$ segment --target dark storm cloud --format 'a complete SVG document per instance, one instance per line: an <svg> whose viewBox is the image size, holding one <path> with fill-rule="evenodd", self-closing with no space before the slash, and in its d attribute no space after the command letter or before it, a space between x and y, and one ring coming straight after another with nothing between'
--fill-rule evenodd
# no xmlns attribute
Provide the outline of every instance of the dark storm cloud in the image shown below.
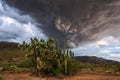
<svg viewBox="0 0 120 80"><path fill-rule="evenodd" d="M119 28L120 22L120 1L118 0L3 0L5 1L11 6L19 9L22 13L23 14L28 14L32 16L38 23L42 23L43 25L42 27L40 26L44 31L46 35L51 36L60 40L60 45L62 41L68 41L68 45L71 47L76 47L72 49L75 53L77 55L88 55L97 56L109 59L117 60L120 61L120 50L119 52L120 46L120 40L119 42L120 36L120 26ZM38 35L35 33L39 30L35 28L35 26L31 23L31 18L28 16L22 16L14 11L12 13L13 7L12 10L6 9L6 12L4 9L0 8L2 12L1 11L0 13L2 13L1 18L5 13L5 17L7 16L6 15L10 17L10 20L9 18L7 25L5 24L3 29L1 28L2 32L3 32L2 36L7 35L5 31L7 30L5 29L9 29L8 23L10 22L9 26L10 25L14 25L16 27L13 27L9 30L6 32L11 34L9 35L1 39L0 40L7 39L8 41L8 37L12 37L13 37L13 40L21 41L21 38L23 41L23 38L26 39L31 36L35 31L34 35ZM8 21L4 21L7 18L3 18L0 20L0 24L3 25L3 23ZM17 34L21 37L17 37L13 34ZM10 11L10 12L9 16L7 13ZM24 29L20 27L23 25ZM41 36L45 37L43 34ZM26 22L30 22L30 23L28 23Z"/></svg>
<svg viewBox="0 0 120 80"><path fill-rule="evenodd" d="M41 28L46 32L45 34L49 36L52 36L59 39L61 41L66 40L64 41L68 41L69 46L75 47L75 46L85 42L91 41L98 40L107 36L109 36L109 34L113 36L117 36L119 33L117 28L119 28L120 29L118 26L120 24L115 22L120 22L120 18L119 16L120 10L119 6L120 8L119 0L5 0L9 5L17 8L23 12L24 13L32 15L37 21L44 24L44 27ZM116 27L113 28L113 25L114 26ZM113 30L114 29L114 32ZM57 34L54 34L55 33Z"/></svg>

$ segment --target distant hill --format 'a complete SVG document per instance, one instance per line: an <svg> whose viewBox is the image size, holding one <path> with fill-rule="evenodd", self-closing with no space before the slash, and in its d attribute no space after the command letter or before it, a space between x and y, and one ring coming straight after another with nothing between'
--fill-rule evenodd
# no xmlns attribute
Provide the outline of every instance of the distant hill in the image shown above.
<svg viewBox="0 0 120 80"><path fill-rule="evenodd" d="M19 49L18 47L18 43L10 42L0 42L0 60L11 60L16 58L18 60L22 58L24 58L25 52Z"/></svg>
<svg viewBox="0 0 120 80"><path fill-rule="evenodd" d="M95 56L78 56L74 58L76 58L76 59L82 62L95 63L95 64L98 63L109 63L107 64L116 63L120 63L120 62L111 60L108 60L103 58L99 58Z"/></svg>
<svg viewBox="0 0 120 80"><path fill-rule="evenodd" d="M0 59L5 59L9 58L7 59L15 58L24 57L24 53L25 55L24 51L21 51L18 47L18 43L10 42L0 42ZM109 63L116 63L114 64L118 63L119 63L119 62L111 60L107 60L102 58L100 58L93 56L76 56L78 57L74 57L81 62L85 63L83 62L85 62L97 64L98 63L106 63L104 64Z"/></svg>
<svg viewBox="0 0 120 80"><path fill-rule="evenodd" d="M18 43L10 42L0 42L0 50L5 49L14 49L18 48Z"/></svg>

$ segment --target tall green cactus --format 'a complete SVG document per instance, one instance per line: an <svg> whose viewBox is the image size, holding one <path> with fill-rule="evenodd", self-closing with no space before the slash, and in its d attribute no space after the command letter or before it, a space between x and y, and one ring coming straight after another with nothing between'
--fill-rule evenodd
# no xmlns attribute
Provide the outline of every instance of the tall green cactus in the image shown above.
<svg viewBox="0 0 120 80"><path fill-rule="evenodd" d="M69 74L69 66L71 65L68 65L73 63L67 63L71 61L69 60L73 60L74 56L74 53L73 52L66 49L66 44L64 44L64 48L63 50L59 48L57 39L55 44L55 42L53 38L48 38L48 40L46 41L42 39L38 40L37 38L31 38L31 42L29 43L23 42L23 44L20 44L19 47L27 52L27 57L31 60L33 65L32 66L34 74L38 75L36 76L40 75L40 72L44 71L50 73L54 72L55 73ZM56 71L51 71L54 70Z"/></svg>
<svg viewBox="0 0 120 80"><path fill-rule="evenodd" d="M64 64L65 74L67 74L67 70L68 58L68 51L66 49L66 44L64 44Z"/></svg>
<svg viewBox="0 0 120 80"><path fill-rule="evenodd" d="M70 49L70 53L69 51L70 55L71 56L69 57L74 58L74 54Z"/></svg>

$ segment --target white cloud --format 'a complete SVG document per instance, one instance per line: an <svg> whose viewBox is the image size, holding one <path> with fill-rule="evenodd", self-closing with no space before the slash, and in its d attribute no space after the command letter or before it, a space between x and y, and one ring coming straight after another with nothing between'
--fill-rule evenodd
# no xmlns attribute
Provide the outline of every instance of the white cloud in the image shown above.
<svg viewBox="0 0 120 80"><path fill-rule="evenodd" d="M46 36L41 29L36 27L35 24L36 24L34 20L29 16L27 15L22 15L18 13L20 12L16 9L12 8L8 6L2 2L0 0L0 41L9 41L18 42L22 42L23 40L28 41L30 41L28 40L32 37L42 38L46 38Z"/></svg>
<svg viewBox="0 0 120 80"><path fill-rule="evenodd" d="M105 40L101 40L97 42L96 45L102 46L103 44L103 46L108 45L108 41L107 43Z"/></svg>
<svg viewBox="0 0 120 80"><path fill-rule="evenodd" d="M106 56L106 59L108 59L120 61L120 52L119 54L113 53L112 53L108 56Z"/></svg>
<svg viewBox="0 0 120 80"><path fill-rule="evenodd" d="M85 56L86 55L91 56L95 56L102 57L108 59L120 61L120 43L119 39L116 38L112 36L110 36L105 38L104 38L100 40L87 44L76 47L78 48L73 48L72 51L74 51L76 56L81 56L79 55Z"/></svg>

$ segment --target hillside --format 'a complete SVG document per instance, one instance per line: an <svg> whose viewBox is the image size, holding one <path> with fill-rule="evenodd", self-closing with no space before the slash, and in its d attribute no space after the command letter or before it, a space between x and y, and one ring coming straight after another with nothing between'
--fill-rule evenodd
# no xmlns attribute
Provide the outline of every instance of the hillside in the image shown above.
<svg viewBox="0 0 120 80"><path fill-rule="evenodd" d="M8 42L0 42L0 60L11 60L15 58L19 58L17 59L22 58L24 57L24 52L18 48L18 43Z"/></svg>
<svg viewBox="0 0 120 80"><path fill-rule="evenodd" d="M95 64L98 63L109 63L107 64L112 63L120 63L120 62L111 60L108 60L103 58L99 58L95 56L78 56L74 58L76 58L76 59L82 62L95 63Z"/></svg>
<svg viewBox="0 0 120 80"><path fill-rule="evenodd" d="M0 42L0 50L7 49L18 49L18 43L10 42Z"/></svg>
<svg viewBox="0 0 120 80"><path fill-rule="evenodd" d="M79 61L80 61L81 67L85 69L96 70L101 70L105 71L107 70L110 71L108 70L113 71L120 71L120 62L111 60L108 60L103 58L99 58L95 56L76 56L78 57L74 57Z"/></svg>

